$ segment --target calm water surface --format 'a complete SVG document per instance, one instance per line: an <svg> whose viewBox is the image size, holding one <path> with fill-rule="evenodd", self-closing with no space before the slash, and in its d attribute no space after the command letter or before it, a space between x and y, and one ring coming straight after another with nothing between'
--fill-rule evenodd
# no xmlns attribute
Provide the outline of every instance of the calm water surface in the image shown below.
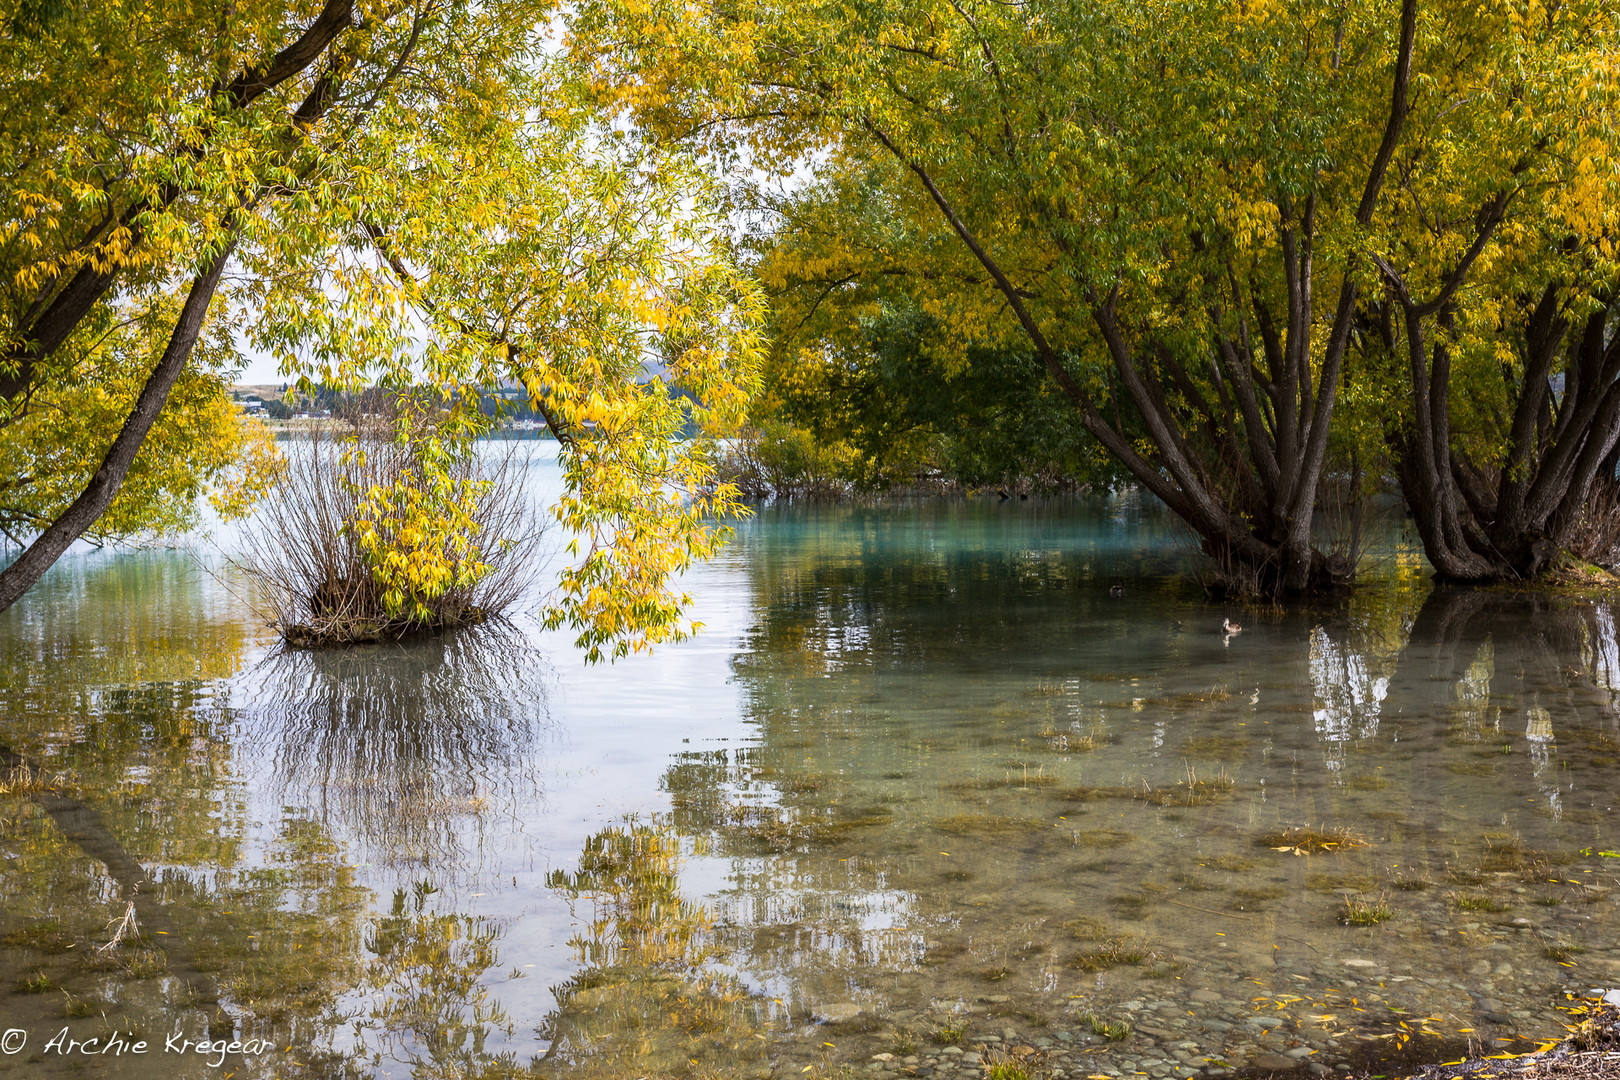
<svg viewBox="0 0 1620 1080"><path fill-rule="evenodd" d="M1246 1067L1312 1073L1474 1044L1517 1049L1560 1034L1565 993L1620 983L1616 902L1620 653L1609 603L1430 589L1414 551L1395 542L1352 602L1316 610L1244 610L1213 605L1175 576L1184 546L1171 522L1137 499L1058 503L959 501L766 510L686 582L706 631L692 642L588 670L566 639L531 623L432 643L331 652L280 652L214 554L144 552L71 557L0 621L0 741L12 755L0 806L0 957L5 1024L29 1036L0 1066L18 1075L323 1077L578 1076L971 1076L1005 1053L1055 1075L1215 1076ZM63 1054L67 1037L147 1039L148 1053ZM201 1055L175 1039L247 1044Z"/></svg>

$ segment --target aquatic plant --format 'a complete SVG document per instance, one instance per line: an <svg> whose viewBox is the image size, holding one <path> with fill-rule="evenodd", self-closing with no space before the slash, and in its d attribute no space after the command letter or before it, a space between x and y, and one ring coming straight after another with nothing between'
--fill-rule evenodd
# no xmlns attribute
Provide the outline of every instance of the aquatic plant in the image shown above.
<svg viewBox="0 0 1620 1080"><path fill-rule="evenodd" d="M1496 913L1503 912L1511 909L1512 905L1485 896L1462 894L1452 894L1448 899L1458 910L1465 911Z"/></svg>
<svg viewBox="0 0 1620 1080"><path fill-rule="evenodd" d="M1100 941L1109 938L1113 933L1112 927L1102 920L1083 916L1066 920L1059 924L1059 928L1064 930L1074 939L1086 941Z"/></svg>
<svg viewBox="0 0 1620 1080"><path fill-rule="evenodd" d="M968 1029L967 1020L956 1018L947 1018L930 1031L930 1037L938 1045L960 1045L965 1038Z"/></svg>
<svg viewBox="0 0 1620 1080"><path fill-rule="evenodd" d="M25 994L39 994L58 989L57 985L43 969L37 969L26 974L18 981L17 992Z"/></svg>
<svg viewBox="0 0 1620 1080"><path fill-rule="evenodd" d="M1544 947L1544 955L1549 959L1560 962L1568 961L1575 956L1585 952L1586 948L1574 944L1562 942L1555 942Z"/></svg>
<svg viewBox="0 0 1620 1080"><path fill-rule="evenodd" d="M1076 1017L1077 1024L1089 1027L1093 1034L1110 1041L1122 1041L1132 1034L1132 1026L1127 1022L1120 1020L1110 1020L1088 1011L1079 1013Z"/></svg>
<svg viewBox="0 0 1620 1080"><path fill-rule="evenodd" d="M1237 787L1236 781L1223 766L1211 777L1200 778L1192 764L1186 763L1186 776L1174 787L1169 797L1162 801L1156 801L1156 805L1178 804L1188 806L1213 805L1222 797L1233 793ZM1160 788L1159 793L1164 793L1166 789Z"/></svg>
<svg viewBox="0 0 1620 1080"><path fill-rule="evenodd" d="M1339 921L1345 925L1356 926L1374 926L1389 920L1394 914L1381 894L1376 900L1369 900L1354 896L1346 897L1339 914Z"/></svg>
<svg viewBox="0 0 1620 1080"><path fill-rule="evenodd" d="M1059 782L1059 777L1045 773L1044 767L1038 767L1032 772L1026 763L1020 762L1009 766L1009 771L1002 777L984 777L952 782L943 786L944 790L960 793L971 793L994 790L1051 786Z"/></svg>
<svg viewBox="0 0 1620 1080"><path fill-rule="evenodd" d="M58 923L52 920L45 920L9 932L0 937L0 945L16 948L28 948L48 954L58 954L72 949L75 943L72 937L63 931Z"/></svg>
<svg viewBox="0 0 1620 1080"><path fill-rule="evenodd" d="M919 1048L919 1043L916 1032L909 1028L898 1028L892 1033L889 1045L889 1051L899 1057L903 1057L916 1054Z"/></svg>
<svg viewBox="0 0 1620 1080"><path fill-rule="evenodd" d="M1092 1028L1094 1033L1110 1041L1122 1041L1130 1037L1133 1030L1131 1025L1124 1021L1103 1021L1099 1024L1094 1021Z"/></svg>
<svg viewBox="0 0 1620 1080"><path fill-rule="evenodd" d="M931 823L936 830L955 836L975 835L1004 836L1030 832L1047 828L1045 823L1035 819L1006 817L982 814L958 814L935 818Z"/></svg>
<svg viewBox="0 0 1620 1080"><path fill-rule="evenodd" d="M1392 888L1402 891L1424 891L1434 884L1421 874L1408 875L1392 876L1389 883Z"/></svg>
<svg viewBox="0 0 1620 1080"><path fill-rule="evenodd" d="M285 475L243 530L240 555L229 561L256 585L249 602L292 646L333 645L388 640L482 622L511 606L529 584L543 528L526 491L521 441L508 441L505 453L429 463L422 459L423 440L395 438L401 427L428 429L434 408L396 399L389 415L355 420L345 438L317 429L305 441L289 445ZM431 537L412 524L424 513L436 514L447 527Z"/></svg>
<svg viewBox="0 0 1620 1080"><path fill-rule="evenodd" d="M990 1047L981 1052L984 1080L1042 1080L1051 1074L1045 1067L1045 1055L1031 1047L1016 1047L1011 1049Z"/></svg>
<svg viewBox="0 0 1620 1080"><path fill-rule="evenodd" d="M31 795L51 791L60 792L67 784L66 774L60 772L52 773L36 768L18 756L7 753L6 758L12 762L0 772L0 795Z"/></svg>
<svg viewBox="0 0 1620 1080"><path fill-rule="evenodd" d="M1553 868L1575 861L1572 854L1539 851L1526 847L1517 837L1498 835L1484 836L1486 847L1477 868L1481 874L1500 873L1514 873L1523 883L1531 884L1558 880L1559 875Z"/></svg>
<svg viewBox="0 0 1620 1080"><path fill-rule="evenodd" d="M1119 938L1112 938L1103 942L1097 947L1075 955L1068 962L1068 966L1084 971L1103 971L1114 967L1139 965L1150 956L1150 952L1142 942Z"/></svg>
<svg viewBox="0 0 1620 1080"><path fill-rule="evenodd" d="M1243 872L1254 868L1257 864L1255 860L1247 857L1235 855L1223 855L1211 858L1204 863L1209 867L1215 869L1233 872Z"/></svg>
<svg viewBox="0 0 1620 1080"><path fill-rule="evenodd" d="M1349 850L1368 846L1371 842L1348 828L1299 826L1265 832L1256 837L1256 844L1299 855Z"/></svg>
<svg viewBox="0 0 1620 1080"><path fill-rule="evenodd" d="M1103 731L1099 725L1094 725L1087 733L1082 734L1073 729L1059 730L1050 726L1039 732L1039 736L1047 741L1048 748L1056 752L1065 753L1088 753L1094 750L1106 740Z"/></svg>
<svg viewBox="0 0 1620 1080"><path fill-rule="evenodd" d="M1140 919L1146 912L1151 902L1147 897L1139 894L1121 894L1110 898L1110 904L1122 915L1130 919Z"/></svg>
<svg viewBox="0 0 1620 1080"><path fill-rule="evenodd" d="M63 1015L67 1018L82 1018L91 1016L105 1008L103 1004L91 998L76 998L64 988L64 1010Z"/></svg>
<svg viewBox="0 0 1620 1080"><path fill-rule="evenodd" d="M1180 871L1173 875L1173 880L1184 890L1196 892L1218 890L1220 886L1197 874L1189 871Z"/></svg>

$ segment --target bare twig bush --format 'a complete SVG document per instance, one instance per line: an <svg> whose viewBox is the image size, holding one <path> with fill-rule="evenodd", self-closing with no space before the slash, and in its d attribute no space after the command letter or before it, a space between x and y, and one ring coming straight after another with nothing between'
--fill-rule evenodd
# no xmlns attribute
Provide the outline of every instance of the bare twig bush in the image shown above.
<svg viewBox="0 0 1620 1080"><path fill-rule="evenodd" d="M317 431L287 446L286 473L245 528L239 553L230 562L258 586L254 603L288 643L296 645L348 644L394 639L482 622L516 603L530 579L544 526L525 489L526 444L513 440L455 461L449 470L452 484L475 492L474 537L444 537L443 552L453 563L482 570L456 576L456 582L438 594L414 596L409 606L391 608L352 523L367 492L423 477L423 467L414 440L396 440L393 417L366 416Z"/></svg>
<svg viewBox="0 0 1620 1080"><path fill-rule="evenodd" d="M1570 553L1576 557L1611 571L1620 571L1620 482L1599 482L1595 484L1579 518L1572 525L1567 535L1567 546Z"/></svg>

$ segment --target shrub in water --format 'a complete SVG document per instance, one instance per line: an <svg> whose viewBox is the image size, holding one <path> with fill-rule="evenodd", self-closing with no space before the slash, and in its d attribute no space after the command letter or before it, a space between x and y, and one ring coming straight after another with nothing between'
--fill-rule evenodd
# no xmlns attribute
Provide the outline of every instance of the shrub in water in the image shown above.
<svg viewBox="0 0 1620 1080"><path fill-rule="evenodd" d="M256 603L289 643L299 645L344 644L392 639L484 621L510 606L523 591L542 531L523 487L523 442L509 442L490 453L435 459L430 440L413 437L428 426L429 416L409 402L398 401L381 414L318 430L288 446L286 473L245 530L241 553L233 562L258 586Z"/></svg>

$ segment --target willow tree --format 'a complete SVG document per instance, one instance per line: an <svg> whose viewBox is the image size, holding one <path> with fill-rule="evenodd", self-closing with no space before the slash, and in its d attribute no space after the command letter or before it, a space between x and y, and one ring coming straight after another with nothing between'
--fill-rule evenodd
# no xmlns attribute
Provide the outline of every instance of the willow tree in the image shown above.
<svg viewBox="0 0 1620 1080"><path fill-rule="evenodd" d="M1210 553L1261 587L1294 593L1343 583L1354 568L1312 545L1315 506L1334 444L1349 441L1334 421L1383 297L1384 268L1432 258L1419 241L1434 227L1425 205L1388 196L1415 157L1453 161L1457 197L1473 193L1466 163L1491 151L1506 88L1560 77L1583 60L1598 71L1602 38L1583 44L1580 30L1601 28L1601 4L1563 5L1538 22L1515 4L1122 3L1117 0L876 0L853 5L839 0L597 0L574 21L576 53L594 68L597 86L668 137L698 141L756 167L880 171L890 207L884 220L841 215L833 190L811 190L813 228L784 235L765 279L833 298L882 274L902 279L913 300L940 313L949 339L1020 346L1079 411L1085 427L1129 473L1195 529ZM1542 162L1555 150L1519 140L1520 152ZM1477 258L1455 269L1459 289L1478 268ZM1486 247L1514 233L1492 228ZM1524 208L1510 201L1504 223Z"/></svg>
<svg viewBox="0 0 1620 1080"><path fill-rule="evenodd" d="M1615 86L1620 69L1620 25L1596 8L1562 4L1533 12L1528 35L1534 42L1520 66L1534 76L1467 88L1490 102L1479 153L1461 160L1415 152L1401 163L1398 196L1424 222L1424 231L1384 237L1373 258L1381 277L1368 353L1387 357L1391 398L1390 435L1398 456L1400 483L1430 561L1444 578L1467 581L1534 578L1574 546L1613 563L1620 540L1620 387L1620 161L1613 152L1620 132ZM1466 50L1495 46L1456 36L1452 46Z"/></svg>
<svg viewBox="0 0 1620 1080"><path fill-rule="evenodd" d="M471 387L521 384L561 441L567 488L555 510L576 538L549 616L574 626L592 657L684 633L680 599L666 589L668 574L718 542L707 515L730 507L728 493L687 500L709 473L706 441L679 441L687 402L705 432L736 415L751 383L757 303L735 269L704 177L679 155L654 153L600 124L547 52L555 10L548 0L266 0L262 2L45 4L16 0L0 8L0 173L6 177L0 252L0 424L19 424L48 397L93 377L98 356L137 340L156 344L120 357L146 371L140 391L85 488L0 577L0 610L14 602L70 543L108 509L210 327L235 316L244 342L279 357L285 372L344 388L379 382L449 402L420 455L427 468L404 488L371 491L354 525L392 602L405 607L446 584L476 490L453 482L450 465L483 425ZM690 390L684 399L646 386L651 372ZM105 326L133 322L145 332L107 338Z"/></svg>

